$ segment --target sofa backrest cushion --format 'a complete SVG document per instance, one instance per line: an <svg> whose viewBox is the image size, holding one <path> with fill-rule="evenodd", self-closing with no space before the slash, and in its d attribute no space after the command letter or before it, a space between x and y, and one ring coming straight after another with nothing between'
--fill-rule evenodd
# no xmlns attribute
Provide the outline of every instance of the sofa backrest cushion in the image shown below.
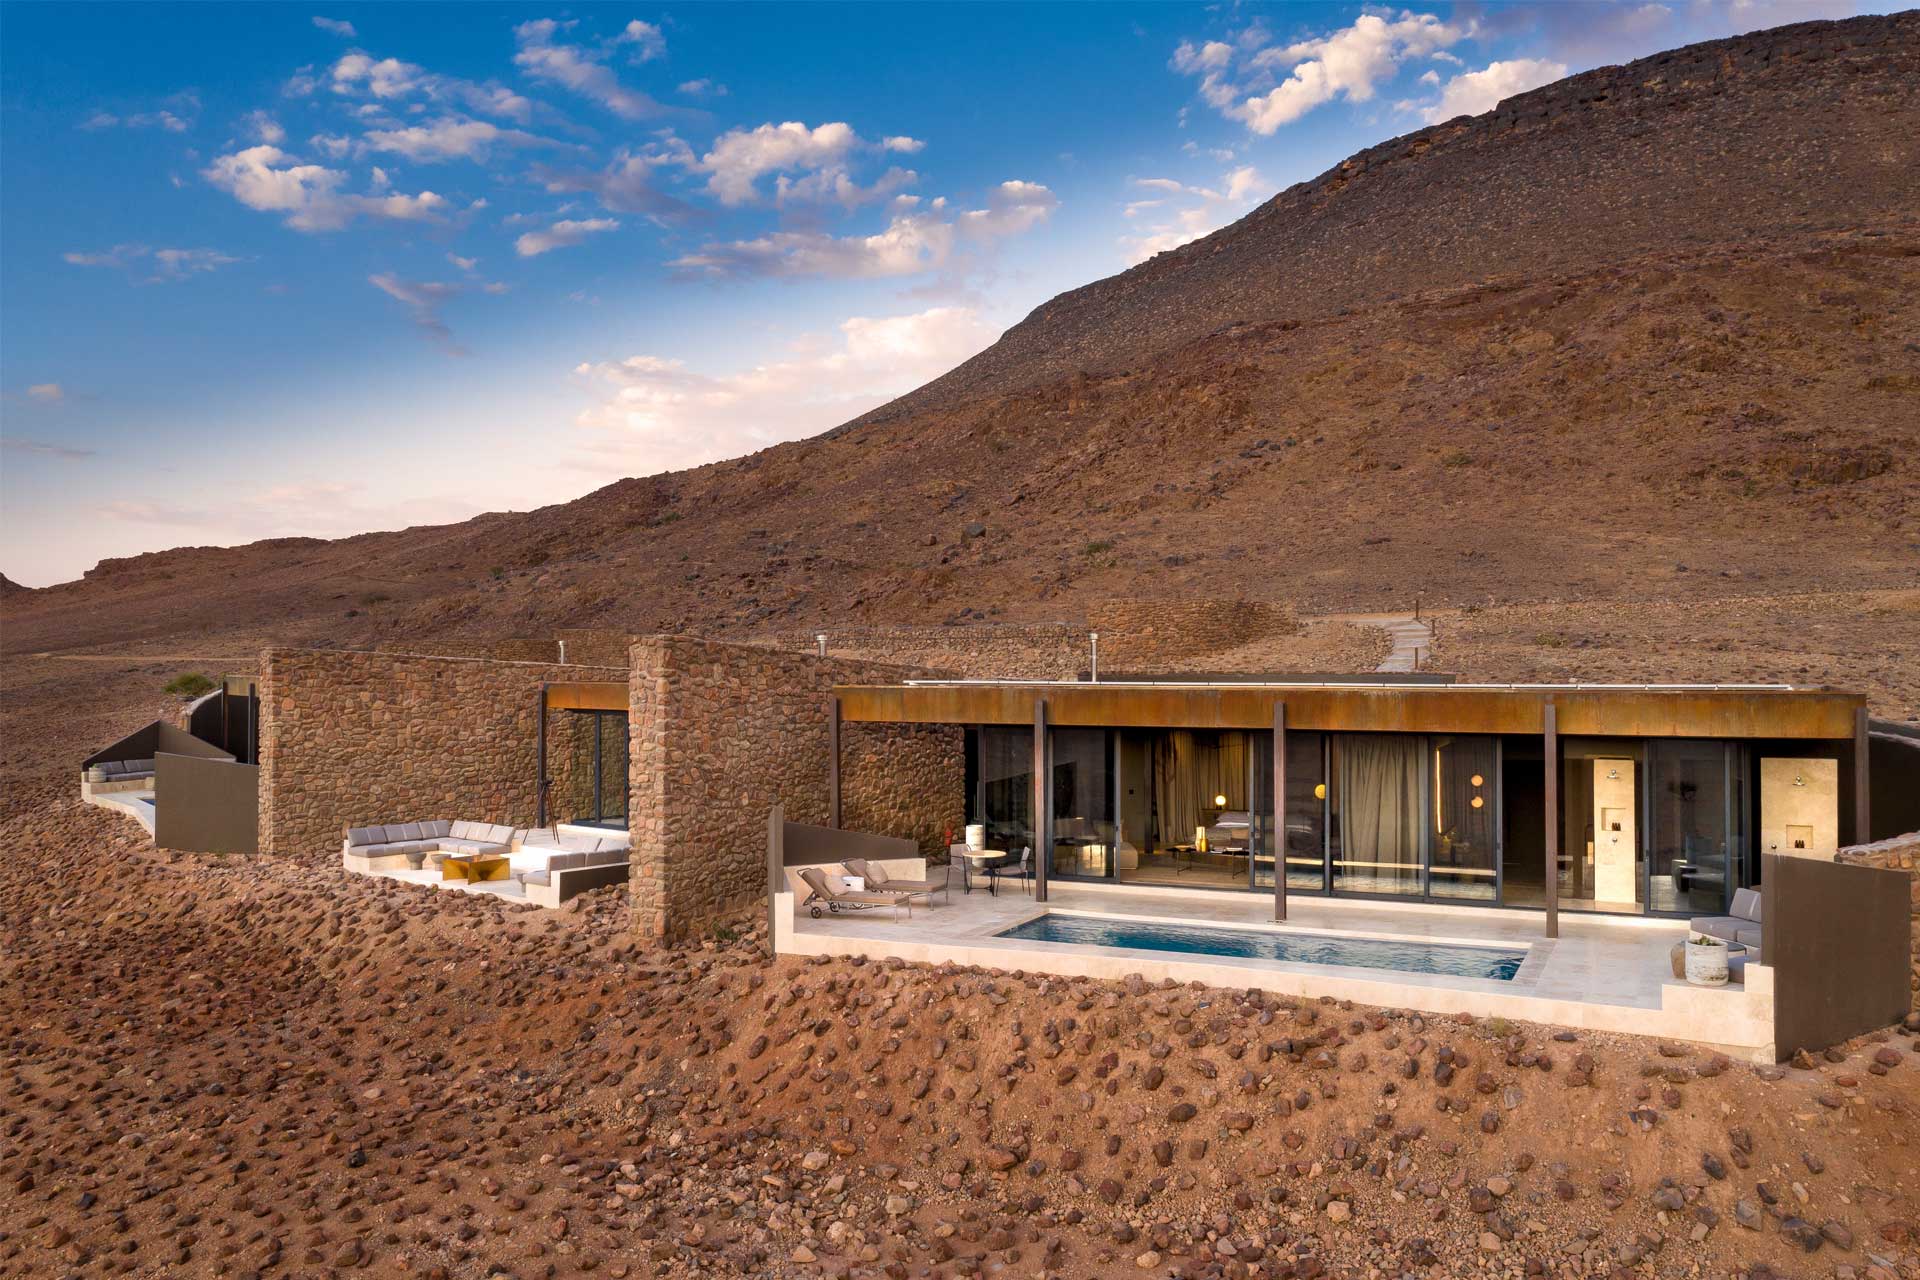
<svg viewBox="0 0 1920 1280"><path fill-rule="evenodd" d="M1752 888L1743 888L1735 891L1730 914L1747 920L1758 921L1762 918L1762 897L1760 891Z"/></svg>
<svg viewBox="0 0 1920 1280"><path fill-rule="evenodd" d="M466 820L452 820L450 827L449 835L456 839L475 839L479 838L472 835L471 830L474 824Z"/></svg>
<svg viewBox="0 0 1920 1280"><path fill-rule="evenodd" d="M596 867L619 865L628 862L628 851L622 848L615 847L610 849L604 849L587 856L587 865Z"/></svg>
<svg viewBox="0 0 1920 1280"><path fill-rule="evenodd" d="M422 824L418 822L401 823L403 834L401 838L406 841L419 841L426 838Z"/></svg>
<svg viewBox="0 0 1920 1280"><path fill-rule="evenodd" d="M488 828L490 842L504 844L511 844L514 832L514 828L509 824L490 824Z"/></svg>
<svg viewBox="0 0 1920 1280"><path fill-rule="evenodd" d="M349 845L358 846L382 843L382 827L353 827L348 829L347 840Z"/></svg>
<svg viewBox="0 0 1920 1280"><path fill-rule="evenodd" d="M560 853L551 856L548 861L549 871L558 871L577 868L583 866L587 855L583 853Z"/></svg>
<svg viewBox="0 0 1920 1280"><path fill-rule="evenodd" d="M450 836L451 832L451 822L447 820L432 820L421 824L423 831L423 838L434 839Z"/></svg>

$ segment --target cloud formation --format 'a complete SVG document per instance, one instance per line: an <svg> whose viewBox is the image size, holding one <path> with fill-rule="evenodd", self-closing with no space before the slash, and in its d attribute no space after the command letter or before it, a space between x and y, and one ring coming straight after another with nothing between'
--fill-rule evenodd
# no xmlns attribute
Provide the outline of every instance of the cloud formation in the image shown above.
<svg viewBox="0 0 1920 1280"><path fill-rule="evenodd" d="M431 163L462 159L485 162L495 147L514 148L556 147L564 144L518 129L502 129L488 122L461 117L446 116L424 124L368 130L363 136L364 145L372 150L396 153L416 162Z"/></svg>
<svg viewBox="0 0 1920 1280"><path fill-rule="evenodd" d="M201 175L251 210L284 214L285 226L308 232L340 230L359 216L400 221L433 220L446 205L444 198L429 190L414 194L342 194L338 189L348 176L342 171L311 164L301 164L275 146L264 144L217 157Z"/></svg>
<svg viewBox="0 0 1920 1280"><path fill-rule="evenodd" d="M466 354L465 350L455 343L451 332L439 314L441 304L462 292L460 285L446 283L405 280L392 273L380 273L367 277L372 285L404 306L416 327L431 340L451 354Z"/></svg>
<svg viewBox="0 0 1920 1280"><path fill-rule="evenodd" d="M991 190L986 207L950 215L944 197L922 207L915 197L898 198L885 230L870 235L838 236L822 231L779 231L751 239L709 244L670 263L682 273L722 278L785 277L879 278L913 275L945 268L960 250L1027 231L1046 219L1060 203L1051 190L1042 184L1012 179Z"/></svg>
<svg viewBox="0 0 1920 1280"><path fill-rule="evenodd" d="M1477 115L1493 109L1503 99L1553 82L1566 76L1568 69L1565 63L1544 59L1523 58L1493 62L1481 70L1456 75L1446 82L1438 101L1419 110L1428 124L1440 123L1457 117Z"/></svg>
<svg viewBox="0 0 1920 1280"><path fill-rule="evenodd" d="M56 382L29 385L27 393L29 397L42 403L59 403L65 400L64 386Z"/></svg>
<svg viewBox="0 0 1920 1280"><path fill-rule="evenodd" d="M551 194L591 193L604 209L614 212L642 215L661 225L680 225L703 217L703 210L660 188L655 177L662 168L692 164L691 154L680 140L671 138L668 145L655 144L636 150L623 148L616 151L611 162L603 169L534 166L532 176Z"/></svg>
<svg viewBox="0 0 1920 1280"><path fill-rule="evenodd" d="M579 245L592 235L619 229L620 223L613 219L598 218L583 220L561 220L544 229L522 234L515 241L516 252L522 257L533 257L561 248Z"/></svg>
<svg viewBox="0 0 1920 1280"><path fill-rule="evenodd" d="M625 87L605 62L615 47L624 43L642 44L624 34L607 47L597 49L561 41L558 37L575 24L540 18L520 24L514 31L519 48L513 61L532 78L563 88L595 103L625 120L639 120L659 115L666 109L648 94ZM646 27L647 23L629 24L628 33L636 26Z"/></svg>
<svg viewBox="0 0 1920 1280"><path fill-rule="evenodd" d="M1272 187L1250 164L1228 171L1217 188L1193 186L1165 178L1134 179L1134 185L1149 194L1126 205L1123 215L1139 224L1141 228L1121 237L1120 243L1128 266L1136 265L1156 255L1201 238L1243 214L1272 193Z"/></svg>
<svg viewBox="0 0 1920 1280"><path fill-rule="evenodd" d="M334 94L391 103L418 99L524 124L530 120L534 106L530 100L494 82L478 82L431 72L420 66L389 57L380 59L356 50L340 58L328 72L328 82Z"/></svg>
<svg viewBox="0 0 1920 1280"><path fill-rule="evenodd" d="M340 37L350 39L356 38L357 32L353 24L349 21L334 19L322 16L314 16L311 21L316 28Z"/></svg>
<svg viewBox="0 0 1920 1280"><path fill-rule="evenodd" d="M1265 137L1335 98L1356 102L1370 101L1379 85L1391 80L1405 62L1435 55L1471 34L1471 25L1443 21L1435 15L1404 11L1397 15L1365 12L1346 28L1286 45L1272 45L1266 29L1256 25L1240 33L1234 41L1181 42L1170 61L1174 70L1198 78L1200 97L1226 118L1238 121L1254 133Z"/></svg>
<svg viewBox="0 0 1920 1280"><path fill-rule="evenodd" d="M621 361L580 364L575 373L605 391L605 398L580 414L578 424L593 431L592 452L616 459L631 475L697 465L827 430L935 377L988 346L998 334L969 307L940 307L909 315L851 318L840 324L837 339L804 339L784 358L733 373L715 374L689 369L681 360L640 354Z"/></svg>
<svg viewBox="0 0 1920 1280"><path fill-rule="evenodd" d="M155 248L139 244L120 244L104 251L67 251L61 258L70 265L121 269L137 274L145 270L144 283L169 283L186 279L193 275L217 270L221 267L241 262L242 258L211 249Z"/></svg>

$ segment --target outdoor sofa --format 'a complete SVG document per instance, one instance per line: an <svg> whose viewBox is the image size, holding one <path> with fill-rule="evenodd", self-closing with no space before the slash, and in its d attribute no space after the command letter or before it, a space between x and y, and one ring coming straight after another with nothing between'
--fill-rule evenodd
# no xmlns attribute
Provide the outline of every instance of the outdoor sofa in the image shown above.
<svg viewBox="0 0 1920 1280"><path fill-rule="evenodd" d="M1696 917L1689 920L1689 929L1694 933L1745 946L1748 959L1755 963L1764 963L1762 956L1762 919L1763 897L1761 891L1753 888L1743 888L1735 891L1728 916Z"/></svg>
<svg viewBox="0 0 1920 1280"><path fill-rule="evenodd" d="M89 770L99 770L103 776L99 781L106 783L119 783L153 778L156 768L154 758L122 761L102 762L89 766Z"/></svg>
<svg viewBox="0 0 1920 1280"><path fill-rule="evenodd" d="M439 862L435 854L506 854L511 848L517 833L511 825L452 820L431 821L348 828L342 855L371 858L393 855L423 854L425 861Z"/></svg>
<svg viewBox="0 0 1920 1280"><path fill-rule="evenodd" d="M604 885L625 882L629 875L630 839L624 834L595 837L564 833L549 837L534 837L541 843L525 843L509 858L514 878L520 881L529 901L555 907L575 895Z"/></svg>

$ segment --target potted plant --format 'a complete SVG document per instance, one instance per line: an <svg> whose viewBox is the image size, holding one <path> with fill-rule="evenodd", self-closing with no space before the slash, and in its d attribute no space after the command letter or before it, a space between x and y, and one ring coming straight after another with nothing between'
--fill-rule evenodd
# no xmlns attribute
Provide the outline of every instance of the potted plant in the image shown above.
<svg viewBox="0 0 1920 1280"><path fill-rule="evenodd" d="M1694 985L1721 986L1729 981L1728 949L1724 941L1704 935L1693 935L1686 943L1685 971L1687 981Z"/></svg>

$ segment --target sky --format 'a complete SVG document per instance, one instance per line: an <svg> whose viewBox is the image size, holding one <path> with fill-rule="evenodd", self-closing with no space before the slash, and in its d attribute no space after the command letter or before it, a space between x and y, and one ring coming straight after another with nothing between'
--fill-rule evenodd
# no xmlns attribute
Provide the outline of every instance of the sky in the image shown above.
<svg viewBox="0 0 1920 1280"><path fill-rule="evenodd" d="M75 578L100 560L164 548L400 528L570 500L620 478L698 465L828 429L963 362L1046 299L1210 232L1360 149L1569 74L1693 41L1869 7L1846 0L1638 0L1632 4L906 5L0 4L0 573L33 587Z"/></svg>

